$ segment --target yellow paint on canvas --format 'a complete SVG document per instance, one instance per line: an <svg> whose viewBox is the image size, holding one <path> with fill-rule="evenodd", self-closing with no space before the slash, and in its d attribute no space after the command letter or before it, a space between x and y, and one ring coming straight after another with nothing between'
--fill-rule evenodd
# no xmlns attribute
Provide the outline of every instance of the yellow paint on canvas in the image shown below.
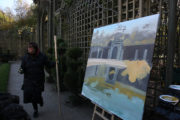
<svg viewBox="0 0 180 120"><path fill-rule="evenodd" d="M111 75L115 73L115 70L111 70L109 73L109 75Z"/></svg>
<svg viewBox="0 0 180 120"><path fill-rule="evenodd" d="M150 68L151 69L148 63L144 60L131 61L127 60L128 61L124 61L127 66L127 68L120 74L123 76L124 76L128 75L129 77L129 81L133 83L136 82L137 79L141 80L142 79L146 77L150 72Z"/></svg>
<svg viewBox="0 0 180 120"><path fill-rule="evenodd" d="M135 43L136 45L140 45L153 44L154 43L154 39L145 39L141 41L136 41Z"/></svg>
<svg viewBox="0 0 180 120"><path fill-rule="evenodd" d="M120 94L124 94L125 95L130 99L133 97L137 97L143 100L144 102L145 100L145 94L144 92L140 93L141 92L135 92L135 89L138 90L135 88L131 89L130 90L130 86L121 84L121 83L116 81L114 84L110 84L106 82L105 83L105 78L101 77L90 77L87 81L86 85L88 86L93 83L98 81L98 84L93 88L95 88L100 91L103 92L103 90L107 89L111 89L114 90L118 89L118 91ZM108 96L111 96L111 94L109 93L104 93ZM139 91L141 91L140 89Z"/></svg>

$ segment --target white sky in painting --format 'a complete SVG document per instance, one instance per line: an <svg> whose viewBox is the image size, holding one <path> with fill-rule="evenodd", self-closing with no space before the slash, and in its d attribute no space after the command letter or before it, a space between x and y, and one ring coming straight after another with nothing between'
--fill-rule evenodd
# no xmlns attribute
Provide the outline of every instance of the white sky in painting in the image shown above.
<svg viewBox="0 0 180 120"><path fill-rule="evenodd" d="M104 40L99 40L98 42L97 38L100 36L104 36L106 38L105 36L111 36L115 33L118 32L122 32L122 29L121 31L119 30L118 29L119 26L125 26L126 28L123 33L126 34L131 34L135 31L143 32L145 34L152 33L150 34L154 33L155 34L157 30L156 27L157 29L158 22L157 22L159 18L159 14L154 15L140 18L137 19L124 22L113 24L101 27L94 29L92 40L92 43L95 44L102 43L103 41ZM111 41L110 40L106 40L106 42L107 44L107 41Z"/></svg>
<svg viewBox="0 0 180 120"><path fill-rule="evenodd" d="M132 32L135 28L142 29L144 28L142 27L146 24L151 24L151 26L148 26L147 30L149 30L151 32L155 32L154 29L157 25L157 22L156 22L159 17L159 16L157 13L156 15L145 17L144 17L137 19L123 22L115 24L105 26L94 29L94 33L95 32L99 31L100 35L103 30L104 32L104 34L112 34L116 31L117 31L118 26L123 25L121 26L126 26L126 31L125 29L124 33L128 33L128 34L132 33Z"/></svg>

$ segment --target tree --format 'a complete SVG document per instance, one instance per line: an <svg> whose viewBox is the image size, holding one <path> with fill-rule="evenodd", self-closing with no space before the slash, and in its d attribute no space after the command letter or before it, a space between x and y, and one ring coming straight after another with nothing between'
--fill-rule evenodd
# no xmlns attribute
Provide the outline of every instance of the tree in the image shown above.
<svg viewBox="0 0 180 120"><path fill-rule="evenodd" d="M2 29L2 25L6 25L10 23L11 22L13 22L13 18L7 15L4 11L0 10L0 26Z"/></svg>
<svg viewBox="0 0 180 120"><path fill-rule="evenodd" d="M13 22L15 16L14 15L11 8L7 7L6 7L4 11L6 15L9 19L9 22Z"/></svg>
<svg viewBox="0 0 180 120"><path fill-rule="evenodd" d="M15 8L17 19L21 19L25 17L28 11L30 6L24 1L22 0L15 0Z"/></svg>

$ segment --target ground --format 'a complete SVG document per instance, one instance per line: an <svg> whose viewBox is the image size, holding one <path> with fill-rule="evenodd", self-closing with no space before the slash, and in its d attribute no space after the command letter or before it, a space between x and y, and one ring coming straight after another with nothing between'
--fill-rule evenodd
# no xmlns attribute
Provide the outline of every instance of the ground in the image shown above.
<svg viewBox="0 0 180 120"><path fill-rule="evenodd" d="M51 84L47 83L45 85L45 92L43 93L44 101L44 105L43 107L39 107L39 118L35 119L38 120L91 120L93 112L93 107L85 104L84 105L76 106L68 105L66 102L67 98L70 94L71 93L65 92L61 93L60 100L60 105L61 107L60 112L58 107L59 105L57 94L57 92L55 92L55 86ZM19 65L20 67L20 62L12 62L11 65L9 80L8 88L8 92L9 92L14 95L18 95L20 98L20 104L23 105L24 108L33 120L34 119L32 115L33 115L33 109L31 104L23 104L23 93L21 89L21 86L23 82L23 75L21 75L18 73ZM59 114L61 112L61 115Z"/></svg>

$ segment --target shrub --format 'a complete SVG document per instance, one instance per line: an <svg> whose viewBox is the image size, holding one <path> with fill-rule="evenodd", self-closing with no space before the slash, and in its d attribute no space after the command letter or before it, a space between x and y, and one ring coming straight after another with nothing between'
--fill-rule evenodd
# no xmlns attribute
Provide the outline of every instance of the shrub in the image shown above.
<svg viewBox="0 0 180 120"><path fill-rule="evenodd" d="M64 79L64 83L65 85L72 93L77 94L81 92L82 85L83 81L83 75L84 77L83 72L84 74L83 69L83 62L82 57L83 51L79 48L70 48L67 52L66 56L67 58L66 64L67 66L67 72L65 74Z"/></svg>

